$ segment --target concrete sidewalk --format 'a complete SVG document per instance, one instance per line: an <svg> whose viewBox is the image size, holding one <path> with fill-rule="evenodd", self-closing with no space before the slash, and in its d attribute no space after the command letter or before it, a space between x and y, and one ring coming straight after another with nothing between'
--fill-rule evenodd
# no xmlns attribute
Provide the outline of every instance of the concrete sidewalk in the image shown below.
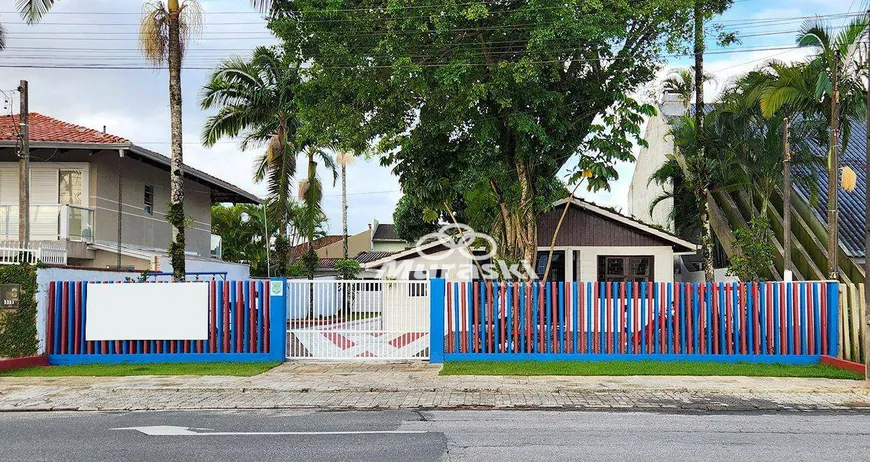
<svg viewBox="0 0 870 462"><path fill-rule="evenodd" d="M264 374L253 377L129 377L107 378L79 377L45 378L0 378L0 411L65 410L153 410L311 408L330 409L452 409L459 408L615 410L676 411L724 411L841 410L870 411L870 392L861 381L791 378L710 377L552 377L438 376L439 366L420 363L286 363Z"/></svg>

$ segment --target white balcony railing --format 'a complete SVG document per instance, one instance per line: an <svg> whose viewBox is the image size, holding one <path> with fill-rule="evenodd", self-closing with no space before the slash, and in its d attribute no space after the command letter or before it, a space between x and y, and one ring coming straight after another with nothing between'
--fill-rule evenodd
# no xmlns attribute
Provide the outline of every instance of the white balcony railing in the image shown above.
<svg viewBox="0 0 870 462"><path fill-rule="evenodd" d="M24 263L35 264L40 261L47 264L56 264L63 265L67 264L68 253L64 243L56 242L50 242L46 241L36 242L32 242L27 245L20 245L20 243L15 241L8 242L0 242L0 265L12 265Z"/></svg>
<svg viewBox="0 0 870 462"><path fill-rule="evenodd" d="M73 205L31 205L30 210L30 241L50 241L65 240L87 242L93 242L94 236L94 209ZM0 205L0 240L12 241L18 239L19 209L18 205Z"/></svg>

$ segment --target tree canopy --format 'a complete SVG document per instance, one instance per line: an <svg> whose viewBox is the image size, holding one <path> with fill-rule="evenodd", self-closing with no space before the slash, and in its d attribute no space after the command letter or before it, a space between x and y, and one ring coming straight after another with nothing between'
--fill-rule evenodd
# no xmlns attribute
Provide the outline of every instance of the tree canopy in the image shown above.
<svg viewBox="0 0 870 462"><path fill-rule="evenodd" d="M537 244L535 217L565 190L556 175L561 171L580 172L588 168L594 173L588 184L591 189L605 188L617 175L614 165L619 160L631 160L633 143L638 142L642 118L655 110L627 96L654 78L665 53L681 50L690 31L693 0L571 0L559 3L534 0L452 2L413 0L399 3L389 0L355 1L327 4L320 0L277 2L278 14L269 26L309 67L301 93L300 113L311 131L356 152L371 152L395 170L406 194L414 194L416 203L437 209L460 196L474 194L479 204L489 204L490 231L499 241L502 255L532 260ZM721 11L730 1L710 1L709 13Z"/></svg>

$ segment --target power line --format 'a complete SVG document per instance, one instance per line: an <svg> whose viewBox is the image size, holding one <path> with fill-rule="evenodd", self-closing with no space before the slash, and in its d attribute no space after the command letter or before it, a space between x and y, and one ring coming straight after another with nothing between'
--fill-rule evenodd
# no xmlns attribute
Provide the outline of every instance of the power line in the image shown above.
<svg viewBox="0 0 870 462"><path fill-rule="evenodd" d="M0 68L64 69L79 70L144 70L165 69L165 66L131 65L125 65L81 64L72 65L58 64L36 64L4 63L0 62ZM704 54L708 55L730 54L763 51L772 51L798 49L798 46L792 45L788 46L777 46L710 51ZM620 59L633 59L629 58L610 57L612 58L574 59L559 59L517 62L516 64L550 64L570 62L603 62L616 61ZM417 67L428 68L432 67L469 66L473 67L486 66L490 64L479 62L452 62L448 63L430 63L412 64L408 67ZM329 69L386 68L393 68L395 65L371 65L359 66L355 65L339 66L319 66L320 68ZM186 70L213 70L213 67L195 66L185 66ZM681 54L665 54L660 57L683 57L689 55Z"/></svg>

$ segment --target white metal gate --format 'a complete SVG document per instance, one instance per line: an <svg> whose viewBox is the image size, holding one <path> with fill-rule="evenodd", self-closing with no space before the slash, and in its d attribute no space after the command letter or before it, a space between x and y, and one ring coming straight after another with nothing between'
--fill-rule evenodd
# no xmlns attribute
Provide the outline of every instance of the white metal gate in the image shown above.
<svg viewBox="0 0 870 462"><path fill-rule="evenodd" d="M354 280L290 280L287 289L287 351L288 359L332 359L339 360L362 359L428 359L430 322L429 281Z"/></svg>

